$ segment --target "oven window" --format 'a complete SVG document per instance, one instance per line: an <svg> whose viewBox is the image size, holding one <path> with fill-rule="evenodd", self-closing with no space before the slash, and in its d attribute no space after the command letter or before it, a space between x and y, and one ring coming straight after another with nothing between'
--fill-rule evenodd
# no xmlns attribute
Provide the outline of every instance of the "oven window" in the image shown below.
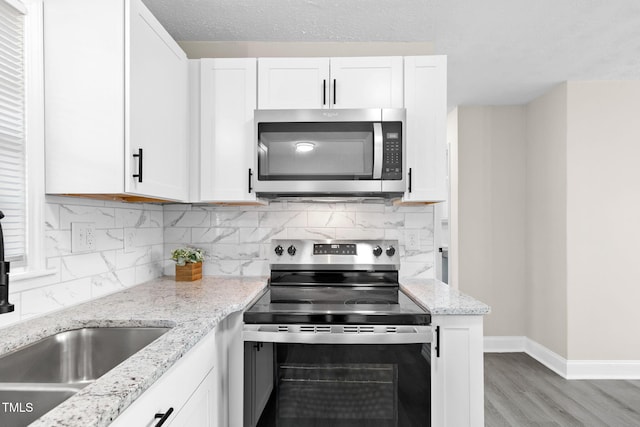
<svg viewBox="0 0 640 427"><path fill-rule="evenodd" d="M362 180L372 179L374 158L373 145L373 124L366 122L341 122L339 123L259 123L258 128L258 174L260 180Z"/></svg>
<svg viewBox="0 0 640 427"><path fill-rule="evenodd" d="M287 427L291 426L372 427L422 427L430 425L430 366L425 344L366 345L274 344L274 389L257 425L261 427L272 426Z"/></svg>

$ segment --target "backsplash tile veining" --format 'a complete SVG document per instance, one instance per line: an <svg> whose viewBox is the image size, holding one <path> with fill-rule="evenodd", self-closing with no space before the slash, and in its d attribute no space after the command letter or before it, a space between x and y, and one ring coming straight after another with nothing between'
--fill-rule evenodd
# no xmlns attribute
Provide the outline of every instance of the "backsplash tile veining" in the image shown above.
<svg viewBox="0 0 640 427"><path fill-rule="evenodd" d="M167 205L124 203L65 197L47 196L44 215L45 227L44 243L47 268L56 273L28 281L12 281L10 299L16 306L16 312L0 316L0 327L87 301L164 275L174 275L174 264L170 259L170 252L177 247L188 245L205 249L207 254L204 275L268 275L268 256L272 249L269 243L272 239L398 239L400 244L401 278L434 278L433 206L395 206L378 203L311 203L273 202L266 206L228 206L171 204ZM95 224L95 251L72 253L71 226L75 222L90 222ZM419 249L407 250L405 244L407 231L419 234Z"/></svg>
<svg viewBox="0 0 640 427"><path fill-rule="evenodd" d="M16 313L0 316L0 327L73 305L117 291L152 279L162 275L164 254L163 239L163 205L147 204L132 204L53 196L47 196L44 215L45 227L44 243L45 247L46 267L56 273L35 280L11 282L11 300L16 306ZM72 253L71 236L71 226L72 222L89 222L95 224L95 250L90 252Z"/></svg>
<svg viewBox="0 0 640 427"><path fill-rule="evenodd" d="M174 204L164 206L164 244L165 274L174 275L174 263L169 260L171 251L178 247L188 245L204 249L207 254L203 271L204 275L268 275L268 260L271 249L269 242L274 239L398 239L400 244L401 268L400 276L404 278L434 278L433 207L428 205L410 206L396 206L379 203L300 203L288 202L273 202L266 206L226 206ZM405 248L405 233L409 230L419 233L419 249L409 250Z"/></svg>

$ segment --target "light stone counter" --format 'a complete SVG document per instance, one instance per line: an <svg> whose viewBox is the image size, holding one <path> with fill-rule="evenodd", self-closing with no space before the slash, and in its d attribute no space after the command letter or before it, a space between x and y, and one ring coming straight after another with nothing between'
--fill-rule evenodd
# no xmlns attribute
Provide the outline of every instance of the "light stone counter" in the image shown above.
<svg viewBox="0 0 640 427"><path fill-rule="evenodd" d="M1 329L0 355L61 331L86 327L169 326L171 330L35 422L30 426L47 427L56 426L75 427L106 426L147 389L179 359L229 314L243 309L260 294L267 284L267 277L207 277L195 282L175 282L170 276L148 282L111 295L35 319Z"/></svg>
<svg viewBox="0 0 640 427"><path fill-rule="evenodd" d="M417 302L430 311L432 315L484 315L490 313L491 310L489 306L463 293L436 279L410 279L401 281L401 288Z"/></svg>

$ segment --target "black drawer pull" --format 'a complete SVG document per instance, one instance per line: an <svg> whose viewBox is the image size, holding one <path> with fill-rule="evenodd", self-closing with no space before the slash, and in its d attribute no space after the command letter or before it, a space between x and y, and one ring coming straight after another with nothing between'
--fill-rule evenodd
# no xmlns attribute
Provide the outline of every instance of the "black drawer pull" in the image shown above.
<svg viewBox="0 0 640 427"><path fill-rule="evenodd" d="M409 180L408 187L408 192L411 193L412 191L412 168L409 168L408 177L408 182Z"/></svg>
<svg viewBox="0 0 640 427"><path fill-rule="evenodd" d="M133 158L138 158L138 173L133 175L134 178L138 178L138 182L141 183L143 182L143 149L139 148L137 154L133 154Z"/></svg>
<svg viewBox="0 0 640 427"><path fill-rule="evenodd" d="M334 79L333 82L333 103L335 106L336 102L336 79Z"/></svg>
<svg viewBox="0 0 640 427"><path fill-rule="evenodd" d="M324 79L323 82L323 105L326 105L326 79Z"/></svg>
<svg viewBox="0 0 640 427"><path fill-rule="evenodd" d="M154 415L154 419L160 419L156 425L153 427L161 427L167 420L174 410L172 406L164 413L157 413Z"/></svg>
<svg viewBox="0 0 640 427"><path fill-rule="evenodd" d="M253 189L252 186L252 177L253 175L252 170L250 167L248 170L248 193L251 193Z"/></svg>

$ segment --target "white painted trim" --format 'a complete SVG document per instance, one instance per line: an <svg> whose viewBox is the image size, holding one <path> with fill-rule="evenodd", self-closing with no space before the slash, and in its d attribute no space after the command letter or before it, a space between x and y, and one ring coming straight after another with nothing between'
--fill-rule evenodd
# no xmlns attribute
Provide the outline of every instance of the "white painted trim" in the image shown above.
<svg viewBox="0 0 640 427"><path fill-rule="evenodd" d="M525 346L525 352L532 357L544 365L564 378L567 378L567 359L561 356L540 344L526 337Z"/></svg>
<svg viewBox="0 0 640 427"><path fill-rule="evenodd" d="M640 360L569 360L567 363L567 379L610 379L635 380L640 379Z"/></svg>
<svg viewBox="0 0 640 427"><path fill-rule="evenodd" d="M526 336L484 336L484 353L524 352L564 378L572 380L579 379L610 379L633 380L640 379L640 360L568 360Z"/></svg>
<svg viewBox="0 0 640 427"><path fill-rule="evenodd" d="M44 87L43 52L43 5L42 0L29 0L27 4L28 13L25 20L25 103L26 107L25 120L27 171L27 266L25 273L39 272L45 270L44 215L45 185L44 168Z"/></svg>
<svg viewBox="0 0 640 427"><path fill-rule="evenodd" d="M484 336L484 353L500 353L521 352L525 352L525 342L527 338L524 336Z"/></svg>

